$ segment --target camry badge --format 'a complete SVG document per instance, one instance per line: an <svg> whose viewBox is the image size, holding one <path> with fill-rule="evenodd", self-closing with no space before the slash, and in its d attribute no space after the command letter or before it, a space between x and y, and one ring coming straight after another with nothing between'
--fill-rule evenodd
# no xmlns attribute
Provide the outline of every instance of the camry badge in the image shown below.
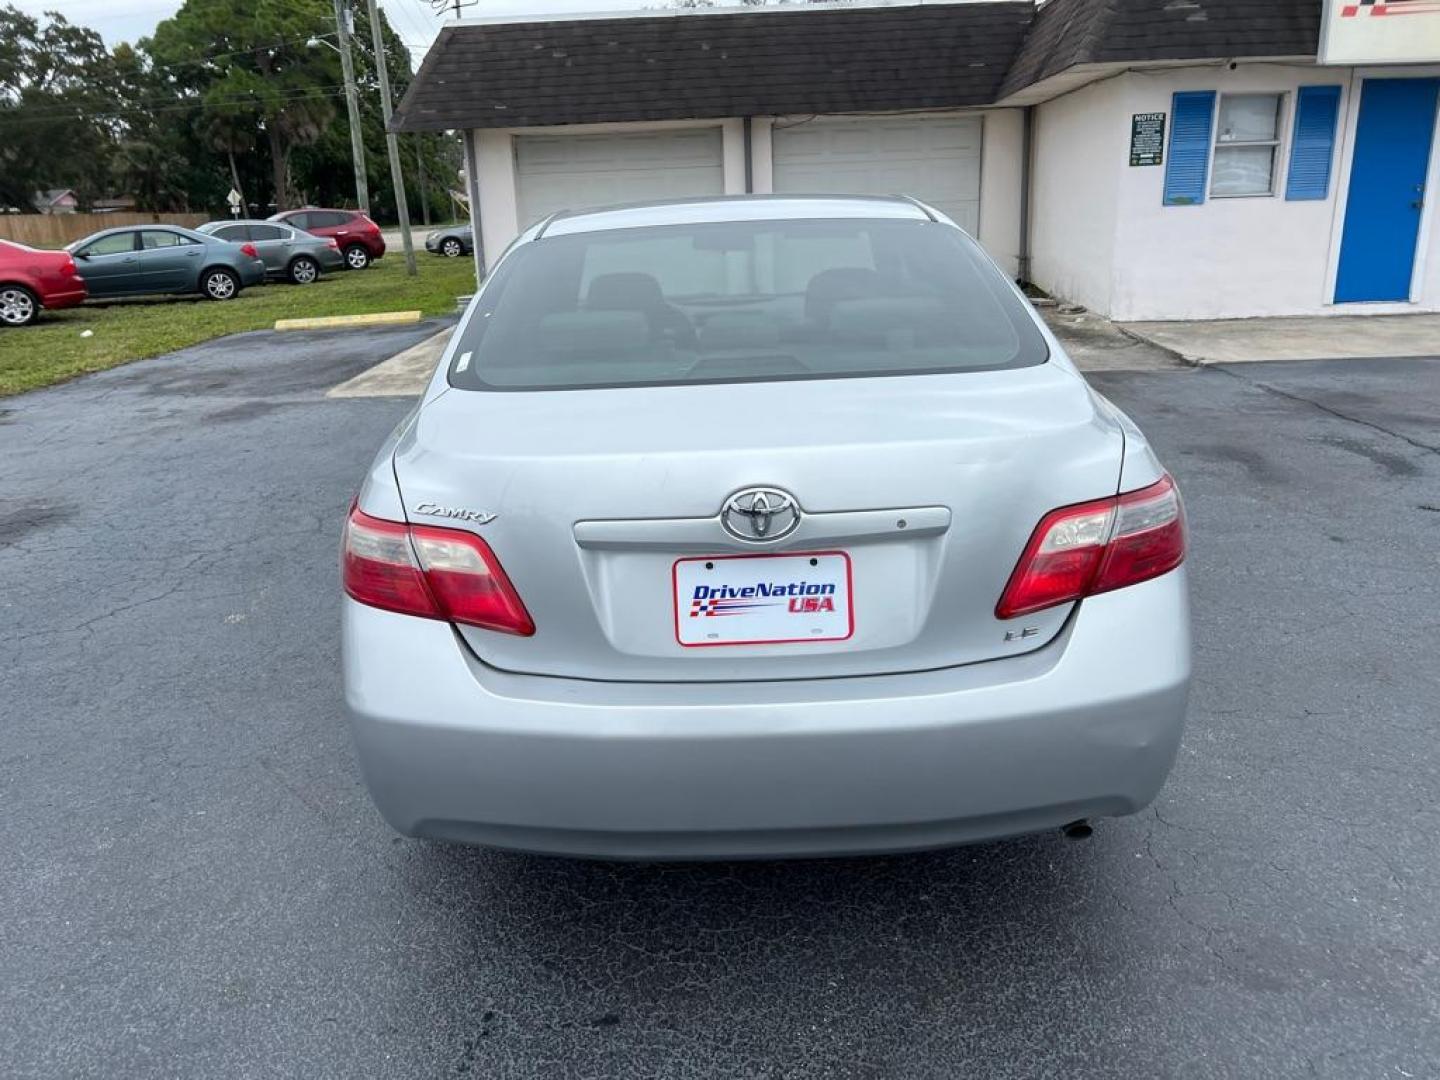
<svg viewBox="0 0 1440 1080"><path fill-rule="evenodd" d="M488 524L496 518L497 514L458 507L449 507L430 502L422 502L415 507L415 513L428 516L439 517L470 522L480 525Z"/></svg>
<svg viewBox="0 0 1440 1080"><path fill-rule="evenodd" d="M721 524L728 533L737 539L750 542L771 542L787 536L798 527L801 515L799 505L793 496L779 488L753 487L736 492L727 499L721 511Z"/></svg>

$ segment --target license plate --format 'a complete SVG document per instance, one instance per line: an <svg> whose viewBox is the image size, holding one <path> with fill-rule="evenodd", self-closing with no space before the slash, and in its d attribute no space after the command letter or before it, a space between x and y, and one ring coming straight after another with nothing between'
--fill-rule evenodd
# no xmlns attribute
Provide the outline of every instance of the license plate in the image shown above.
<svg viewBox="0 0 1440 1080"><path fill-rule="evenodd" d="M850 639L854 630L850 557L842 552L814 552L780 555L713 556L677 560L672 568L676 639L684 647L725 646L836 641Z"/></svg>

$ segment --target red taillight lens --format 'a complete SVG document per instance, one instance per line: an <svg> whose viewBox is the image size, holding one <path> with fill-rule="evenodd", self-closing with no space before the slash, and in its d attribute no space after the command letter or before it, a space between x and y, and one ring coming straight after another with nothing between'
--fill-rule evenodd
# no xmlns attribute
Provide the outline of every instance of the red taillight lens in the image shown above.
<svg viewBox="0 0 1440 1080"><path fill-rule="evenodd" d="M1178 566L1185 556L1185 531L1183 507L1173 481L1168 475L1149 487L1115 497L1058 509L1046 515L1037 526L997 605L996 616L1007 619L1154 578Z"/></svg>
<svg viewBox="0 0 1440 1080"><path fill-rule="evenodd" d="M241 251L250 258L258 258L258 251L253 244L248 242L240 245Z"/></svg>
<svg viewBox="0 0 1440 1080"><path fill-rule="evenodd" d="M346 524L342 550L342 578L346 593L360 603L405 614L466 624L524 636L533 635L535 627L531 618L492 550L482 539L466 531L427 526L415 526L374 518L353 507Z"/></svg>
<svg viewBox="0 0 1440 1080"><path fill-rule="evenodd" d="M73 257L66 255L61 264L61 271L64 276L78 276L78 269Z"/></svg>
<svg viewBox="0 0 1440 1080"><path fill-rule="evenodd" d="M327 246L332 249L339 250L339 245L338 240L333 237L329 237L327 240Z"/></svg>

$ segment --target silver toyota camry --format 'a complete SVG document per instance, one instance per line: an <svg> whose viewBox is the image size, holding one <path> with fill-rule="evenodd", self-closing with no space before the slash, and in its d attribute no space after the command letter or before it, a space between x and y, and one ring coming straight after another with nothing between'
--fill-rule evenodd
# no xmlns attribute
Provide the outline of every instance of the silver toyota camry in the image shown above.
<svg viewBox="0 0 1440 1080"><path fill-rule="evenodd" d="M403 834L578 856L646 859L802 856L922 849L1056 828L1083 835L1094 818L1136 812L1155 798L1180 741L1190 673L1184 518L1178 490L1133 422L1088 386L1025 299L965 233L934 210L903 198L753 197L671 202L557 215L527 230L504 255L470 305L420 402L379 451L347 520L342 552L344 689L364 775L382 815Z"/></svg>

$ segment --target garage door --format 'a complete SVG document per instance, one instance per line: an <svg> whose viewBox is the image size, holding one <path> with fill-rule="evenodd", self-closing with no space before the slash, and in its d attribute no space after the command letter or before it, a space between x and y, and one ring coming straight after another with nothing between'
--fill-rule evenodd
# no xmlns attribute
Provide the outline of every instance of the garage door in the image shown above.
<svg viewBox="0 0 1440 1080"><path fill-rule="evenodd" d="M907 194L936 207L973 235L978 229L981 147L981 120L977 117L875 117L860 119L819 118L806 121L777 120L773 130L774 190L781 193L874 194Z"/></svg>
<svg viewBox="0 0 1440 1080"><path fill-rule="evenodd" d="M555 211L600 206L651 199L723 194L722 135L719 127L697 129L625 135L526 135L514 137L519 216L521 228Z"/></svg>

